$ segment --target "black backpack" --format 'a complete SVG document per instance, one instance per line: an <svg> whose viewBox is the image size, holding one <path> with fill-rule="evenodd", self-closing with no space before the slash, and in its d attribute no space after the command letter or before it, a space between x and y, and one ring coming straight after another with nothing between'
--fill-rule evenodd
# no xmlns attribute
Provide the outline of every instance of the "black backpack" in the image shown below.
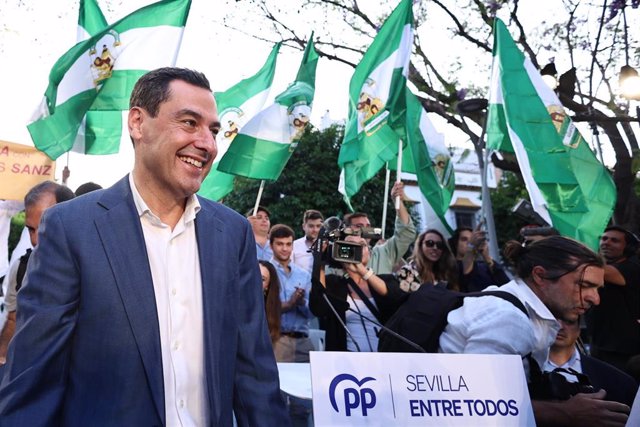
<svg viewBox="0 0 640 427"><path fill-rule="evenodd" d="M522 302L514 295L505 291L489 291L470 293L454 292L443 287L424 284L416 291L412 293L389 320L385 326L403 337L417 344L430 354L438 352L440 335L445 329L449 312L462 306L465 297L491 296L498 297L510 302L528 316L526 309ZM382 330L379 337L378 352L419 352L415 348L386 331Z"/></svg>

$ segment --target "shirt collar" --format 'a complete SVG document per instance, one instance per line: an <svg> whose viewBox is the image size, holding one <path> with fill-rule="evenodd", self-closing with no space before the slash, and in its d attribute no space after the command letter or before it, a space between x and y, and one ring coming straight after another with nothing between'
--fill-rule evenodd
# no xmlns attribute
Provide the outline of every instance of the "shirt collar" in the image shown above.
<svg viewBox="0 0 640 427"><path fill-rule="evenodd" d="M523 298L522 299L529 312L533 311L538 317L547 320L552 321L557 324L559 330L560 325L555 317L546 306L526 283L521 278L516 278L515 280L518 285L517 292L521 294Z"/></svg>
<svg viewBox="0 0 640 427"><path fill-rule="evenodd" d="M133 177L133 173L129 173L129 182L135 206L139 217L141 217L146 214L160 222L161 222L158 216L153 213L144 200L138 191ZM195 194L189 196L186 203L185 210L182 217L185 223L187 223L195 219L196 214L201 210L201 206L197 197Z"/></svg>
<svg viewBox="0 0 640 427"><path fill-rule="evenodd" d="M577 348L574 347L574 350L570 358L562 365L558 365L549 358L547 362L551 368L555 369L556 368L571 368L577 371L582 373L581 366L581 355ZM544 369L547 370L552 370L550 369Z"/></svg>

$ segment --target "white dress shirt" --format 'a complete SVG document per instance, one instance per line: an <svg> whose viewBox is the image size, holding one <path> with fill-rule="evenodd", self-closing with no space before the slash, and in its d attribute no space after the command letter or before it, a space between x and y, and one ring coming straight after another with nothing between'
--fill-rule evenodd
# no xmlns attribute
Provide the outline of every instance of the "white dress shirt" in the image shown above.
<svg viewBox="0 0 640 427"><path fill-rule="evenodd" d="M131 174L129 180L135 204L141 221L153 282L159 325L164 382L166 426L199 426L208 424L208 399L204 360L204 337L202 291L199 256L195 231L195 216L201 208L195 194L187 200L185 211L173 230L151 211L137 190Z"/></svg>
<svg viewBox="0 0 640 427"><path fill-rule="evenodd" d="M304 236L293 241L293 249L291 258L293 262L297 265L312 274L313 264L313 254L308 251L313 243L314 242L309 240Z"/></svg>
<svg viewBox="0 0 640 427"><path fill-rule="evenodd" d="M448 323L440 338L440 352L447 353L492 354L517 354L524 356L531 353L541 370L548 358L550 345L555 341L560 325L553 315L527 284L517 278L500 287L494 286L488 287L484 291L506 291L518 297L528 311L528 317L510 302L498 297L479 297L465 298L462 307L448 313ZM528 377L529 371L528 360L524 357L523 364Z"/></svg>

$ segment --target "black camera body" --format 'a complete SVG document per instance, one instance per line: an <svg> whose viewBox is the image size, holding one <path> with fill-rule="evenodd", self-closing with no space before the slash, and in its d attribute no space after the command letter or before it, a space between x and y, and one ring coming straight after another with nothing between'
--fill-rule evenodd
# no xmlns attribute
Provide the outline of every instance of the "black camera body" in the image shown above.
<svg viewBox="0 0 640 427"><path fill-rule="evenodd" d="M544 372L535 384L530 384L530 394L532 399L549 400L566 400L579 393L594 393L598 391L591 385L589 378L585 375L569 368L557 368L553 371L549 372Z"/></svg>
<svg viewBox="0 0 640 427"><path fill-rule="evenodd" d="M368 239L381 239L381 228L367 227L353 227L345 226L339 218L335 217L329 217L324 223L319 234L318 239L314 245L317 250L321 252L321 259L323 263L335 268L342 268L341 263L352 263L354 264L362 262L363 248L360 244L351 242L344 240L349 236L356 236Z"/></svg>

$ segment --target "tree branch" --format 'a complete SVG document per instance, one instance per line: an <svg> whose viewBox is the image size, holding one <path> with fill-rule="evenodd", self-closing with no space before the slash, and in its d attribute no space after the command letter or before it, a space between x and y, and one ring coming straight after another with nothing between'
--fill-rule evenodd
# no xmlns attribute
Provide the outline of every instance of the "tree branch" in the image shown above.
<svg viewBox="0 0 640 427"><path fill-rule="evenodd" d="M466 30L458 18L445 6L438 0L431 0L436 4L452 19L457 28L456 34L464 38L478 47L484 50L484 51L491 52L491 47L487 44L471 36Z"/></svg>

